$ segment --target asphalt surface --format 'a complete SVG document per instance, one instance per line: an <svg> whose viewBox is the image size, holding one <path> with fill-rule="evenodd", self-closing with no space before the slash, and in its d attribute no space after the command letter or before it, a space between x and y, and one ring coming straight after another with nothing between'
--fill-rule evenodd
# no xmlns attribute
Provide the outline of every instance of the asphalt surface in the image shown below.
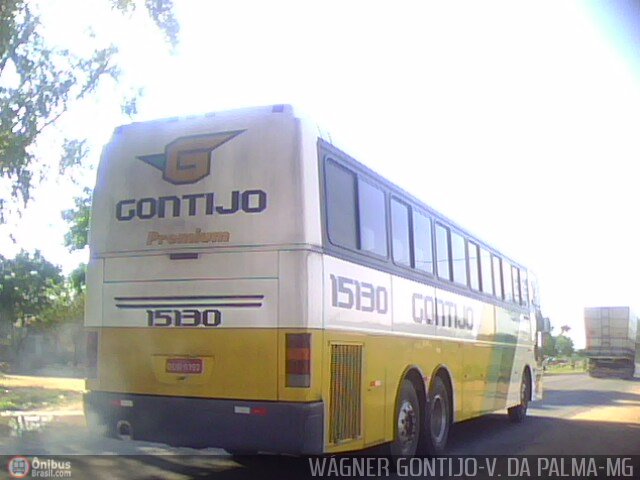
<svg viewBox="0 0 640 480"><path fill-rule="evenodd" d="M450 434L448 455L640 455L640 380L595 379L583 374L546 376L544 400L530 405L528 416L521 425L508 422L505 411L454 425ZM172 479L217 479L228 480L260 478L302 478L310 476L308 460L274 457L245 459L239 463L220 449L199 450L181 449L143 442L120 441L99 437L87 431L82 416L67 412L58 416L54 413L48 418L40 418L36 415L27 416L19 422L13 421L9 435L0 430L0 456L20 455L43 458L54 455L69 456L73 478ZM5 467L0 465L0 478L7 478ZM388 478L403 478L392 472ZM387 478L383 469L380 476Z"/></svg>

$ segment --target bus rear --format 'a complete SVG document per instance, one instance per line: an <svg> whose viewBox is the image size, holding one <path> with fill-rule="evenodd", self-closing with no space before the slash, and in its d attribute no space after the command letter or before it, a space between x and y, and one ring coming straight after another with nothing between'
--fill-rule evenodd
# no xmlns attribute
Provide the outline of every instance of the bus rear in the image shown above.
<svg viewBox="0 0 640 480"><path fill-rule="evenodd" d="M85 409L90 422L102 426L109 435L194 447L221 447L233 452L277 451L298 454L323 452L323 419L319 366L311 362L312 351L320 352L320 321L308 313L321 289L321 256L314 252L321 243L317 167L301 159L310 152L315 156L315 144L304 145L301 123L287 106L274 106L199 117L133 124L117 129L101 158L92 209L86 316L89 365Z"/></svg>

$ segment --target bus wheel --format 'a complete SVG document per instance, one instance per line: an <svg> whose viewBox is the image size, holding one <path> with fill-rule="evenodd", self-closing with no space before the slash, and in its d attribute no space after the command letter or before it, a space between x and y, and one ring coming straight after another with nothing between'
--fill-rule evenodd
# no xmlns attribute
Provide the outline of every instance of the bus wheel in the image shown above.
<svg viewBox="0 0 640 480"><path fill-rule="evenodd" d="M429 454L440 454L444 452L448 437L451 421L451 415L448 389L440 376L436 376L430 389L427 410L425 443L426 449Z"/></svg>
<svg viewBox="0 0 640 480"><path fill-rule="evenodd" d="M396 429L394 441L390 444L390 451L393 456L412 456L416 454L420 433L420 407L416 391L411 381L404 379L400 390L396 407Z"/></svg>
<svg viewBox="0 0 640 480"><path fill-rule="evenodd" d="M519 423L523 421L526 415L530 396L530 380L528 370L525 370L524 375L523 373L520 389L520 404L514 407L508 408L508 414L509 418L512 422Z"/></svg>

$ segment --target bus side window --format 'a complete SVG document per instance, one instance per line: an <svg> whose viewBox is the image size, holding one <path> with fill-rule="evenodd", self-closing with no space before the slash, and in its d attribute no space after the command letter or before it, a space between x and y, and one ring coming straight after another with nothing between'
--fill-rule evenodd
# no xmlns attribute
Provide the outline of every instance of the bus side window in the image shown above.
<svg viewBox="0 0 640 480"><path fill-rule="evenodd" d="M448 228L436 223L436 241L437 277L450 281L452 280L450 265L449 240L450 233Z"/></svg>
<svg viewBox="0 0 640 480"><path fill-rule="evenodd" d="M478 291L480 290L480 278L478 246L474 243L468 240L467 246L469 266L469 285L473 290Z"/></svg>
<svg viewBox="0 0 640 480"><path fill-rule="evenodd" d="M360 249L372 253L385 257L387 257L388 252L387 245L387 230L385 196L384 192L364 180L359 179L358 184L358 197L360 228Z"/></svg>
<svg viewBox="0 0 640 480"><path fill-rule="evenodd" d="M503 285L505 295L504 296L505 301L512 303L514 302L513 284L511 268L510 264L506 261L502 260Z"/></svg>
<svg viewBox="0 0 640 480"><path fill-rule="evenodd" d="M522 299L522 305L529 306L529 297L528 278L527 271L523 269L520 272L521 287Z"/></svg>
<svg viewBox="0 0 640 480"><path fill-rule="evenodd" d="M392 241L392 251L393 261L399 265L411 267L410 235L409 220L409 207L392 197L391 202L391 219Z"/></svg>
<svg viewBox="0 0 640 480"><path fill-rule="evenodd" d="M464 237L455 232L451 232L451 255L452 261L453 281L459 284L467 286L467 265L465 243Z"/></svg>
<svg viewBox="0 0 640 480"><path fill-rule="evenodd" d="M416 269L433 274L433 254L432 243L431 222L430 218L414 210L413 215L413 233L414 255L414 265Z"/></svg>
<svg viewBox="0 0 640 480"><path fill-rule="evenodd" d="M358 249L358 244L356 222L356 205L355 174L337 164L333 161L327 159L325 166L326 212L327 220L327 229L329 240L336 245L353 249Z"/></svg>
<svg viewBox="0 0 640 480"><path fill-rule="evenodd" d="M502 300L505 298L504 291L502 275L502 262L500 258L496 256L492 256L493 260L493 268L495 287L495 293L498 298Z"/></svg>
<svg viewBox="0 0 640 480"><path fill-rule="evenodd" d="M482 292L491 295L495 295L494 291L494 287L492 269L491 256L489 252L481 248L480 249L481 277L481 286Z"/></svg>
<svg viewBox="0 0 640 480"><path fill-rule="evenodd" d="M518 267L512 266L513 288L514 295L514 299L515 303L520 305L522 304L520 287L521 287L519 271Z"/></svg>

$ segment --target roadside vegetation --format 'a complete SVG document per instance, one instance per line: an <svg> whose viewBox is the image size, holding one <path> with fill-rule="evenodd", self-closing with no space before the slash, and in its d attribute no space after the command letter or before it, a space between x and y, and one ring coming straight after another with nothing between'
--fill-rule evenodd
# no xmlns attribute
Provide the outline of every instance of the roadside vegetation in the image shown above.
<svg viewBox="0 0 640 480"><path fill-rule="evenodd" d="M587 371L587 358L577 354L568 356L550 357L545 360L544 369L545 374L562 374L583 373Z"/></svg>
<svg viewBox="0 0 640 480"><path fill-rule="evenodd" d="M63 405L81 400L81 393L72 391L52 389L46 389L35 387L10 387L0 386L0 411L23 411L45 409Z"/></svg>

